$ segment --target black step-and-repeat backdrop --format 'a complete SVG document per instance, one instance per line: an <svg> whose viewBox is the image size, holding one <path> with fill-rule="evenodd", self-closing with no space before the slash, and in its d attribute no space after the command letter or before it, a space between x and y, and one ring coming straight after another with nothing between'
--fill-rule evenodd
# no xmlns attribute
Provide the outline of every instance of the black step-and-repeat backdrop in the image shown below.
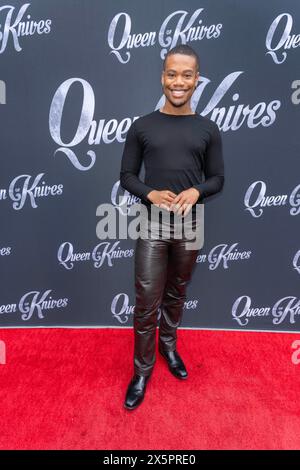
<svg viewBox="0 0 300 470"><path fill-rule="evenodd" d="M300 0L188 0L175 0L151 2L144 0L36 0L29 2L10 0L0 2L0 203L1 219L0 242L0 326L99 326L128 327L132 325L134 306L134 240L123 238L99 239L97 235L98 207L108 203L120 217L127 217L131 206L139 200L120 187L119 177L121 157L127 132L133 120L162 106L164 102L160 80L164 55L177 44L188 43L199 53L201 81L192 99L192 108L217 123L222 133L225 165L225 184L222 192L205 201L205 242L200 251L192 280L188 287L182 327L238 329L245 330L300 331L300 10Z"/></svg>

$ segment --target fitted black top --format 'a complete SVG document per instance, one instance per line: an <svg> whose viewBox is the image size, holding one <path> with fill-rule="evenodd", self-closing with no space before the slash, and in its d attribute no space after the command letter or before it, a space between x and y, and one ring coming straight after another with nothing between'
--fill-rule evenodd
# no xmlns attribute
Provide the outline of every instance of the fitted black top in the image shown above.
<svg viewBox="0 0 300 470"><path fill-rule="evenodd" d="M136 119L128 130L122 156L120 179L121 186L132 194L140 198L142 203L148 207L152 204L146 195L153 190L170 190L177 194L186 189L193 187L200 191L200 195L196 203L201 203L209 196L221 191L224 184L224 166L221 135L217 124L211 120L198 114L180 115L163 113L159 109ZM144 182L138 177L143 160L145 167L145 175Z"/></svg>

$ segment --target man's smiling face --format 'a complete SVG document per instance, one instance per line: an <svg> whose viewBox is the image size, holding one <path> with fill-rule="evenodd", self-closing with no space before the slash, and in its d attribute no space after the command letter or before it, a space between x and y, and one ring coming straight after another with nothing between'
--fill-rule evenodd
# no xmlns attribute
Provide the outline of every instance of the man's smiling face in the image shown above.
<svg viewBox="0 0 300 470"><path fill-rule="evenodd" d="M195 89L199 76L199 71L197 71L197 62L195 57L183 54L172 54L166 58L165 69L162 73L161 81L166 99L175 107L180 107L185 105L190 99Z"/></svg>

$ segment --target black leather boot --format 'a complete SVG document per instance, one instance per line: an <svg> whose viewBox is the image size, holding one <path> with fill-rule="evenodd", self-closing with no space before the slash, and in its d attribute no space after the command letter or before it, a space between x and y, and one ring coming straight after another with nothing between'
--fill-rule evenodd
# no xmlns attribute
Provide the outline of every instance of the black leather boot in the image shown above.
<svg viewBox="0 0 300 470"><path fill-rule="evenodd" d="M146 376L142 376L137 374L135 374L132 379L127 389L124 405L125 408L131 410L135 409L136 407L140 405L144 398L147 383L151 375Z"/></svg>
<svg viewBox="0 0 300 470"><path fill-rule="evenodd" d="M168 367L172 374L177 378L181 379L185 379L189 376L188 375L187 371L183 362L177 351L164 351L159 345L159 351L166 361L167 361Z"/></svg>

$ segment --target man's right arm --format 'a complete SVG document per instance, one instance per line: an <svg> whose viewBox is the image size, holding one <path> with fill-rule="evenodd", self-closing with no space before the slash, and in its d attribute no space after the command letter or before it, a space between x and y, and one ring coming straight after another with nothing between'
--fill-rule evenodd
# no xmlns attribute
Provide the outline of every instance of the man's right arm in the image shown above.
<svg viewBox="0 0 300 470"><path fill-rule="evenodd" d="M140 198L144 201L149 201L148 195L155 190L143 182L138 177L143 159L143 150L142 145L138 137L135 122L132 123L127 133L122 157L120 175L120 182L121 186L132 194Z"/></svg>

